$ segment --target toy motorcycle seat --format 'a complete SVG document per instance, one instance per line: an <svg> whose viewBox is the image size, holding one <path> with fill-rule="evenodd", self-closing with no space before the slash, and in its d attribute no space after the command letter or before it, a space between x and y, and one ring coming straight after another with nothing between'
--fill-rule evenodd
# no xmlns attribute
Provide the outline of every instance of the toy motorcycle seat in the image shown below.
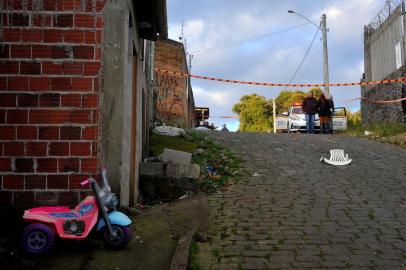
<svg viewBox="0 0 406 270"><path fill-rule="evenodd" d="M92 209L93 211L93 205L89 202L89 198L83 201L83 202L73 209L65 206L46 206L33 208L29 210L25 210L27 211L31 214L45 214L52 217L57 218L78 218L89 213Z"/></svg>

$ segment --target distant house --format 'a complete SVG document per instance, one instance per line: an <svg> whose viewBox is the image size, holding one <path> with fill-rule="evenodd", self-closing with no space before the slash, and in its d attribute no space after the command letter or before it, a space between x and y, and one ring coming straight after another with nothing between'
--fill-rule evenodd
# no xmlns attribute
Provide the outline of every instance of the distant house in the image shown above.
<svg viewBox="0 0 406 270"><path fill-rule="evenodd" d="M156 76L156 117L159 121L168 125L172 125L180 127L194 127L194 106L195 108L193 93L189 77L179 77L163 74L157 71ZM186 53L183 44L173 40L168 39L156 42L155 51L155 68L160 69L188 73L188 67Z"/></svg>
<svg viewBox="0 0 406 270"><path fill-rule="evenodd" d="M405 31L406 22L404 2L397 6L393 6L393 2L388 0L381 12L373 19L371 23L364 28L364 72L363 80L370 81L406 77L406 61L405 44L406 40ZM396 103L384 104L378 104L365 101L361 101L361 107L362 123L370 123L383 121L394 122L406 122L406 101ZM393 100L406 97L406 83L399 83L397 84L382 84L371 86L363 86L361 89L361 94L363 98L374 100Z"/></svg>
<svg viewBox="0 0 406 270"><path fill-rule="evenodd" d="M112 188L120 194L122 205L132 205L137 201L138 187L138 164L147 151L149 129L153 116L154 40L167 38L166 0L132 1L99 0L87 1L0 1L0 93L0 206L32 206L36 204L76 204L84 191L79 183L86 177L98 177L102 164L108 167Z"/></svg>

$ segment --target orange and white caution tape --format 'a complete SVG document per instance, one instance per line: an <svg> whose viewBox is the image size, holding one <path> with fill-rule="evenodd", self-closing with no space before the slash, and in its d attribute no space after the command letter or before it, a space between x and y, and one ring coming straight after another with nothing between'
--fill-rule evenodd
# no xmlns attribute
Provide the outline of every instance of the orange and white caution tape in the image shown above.
<svg viewBox="0 0 406 270"><path fill-rule="evenodd" d="M360 98L356 98L348 100L347 100L340 102L337 103L341 104L345 104L360 100L366 102L380 104L386 104L402 102L402 101L406 100L406 98L402 98L393 100L375 100L367 98L359 97Z"/></svg>
<svg viewBox="0 0 406 270"><path fill-rule="evenodd" d="M406 82L406 78L401 77L401 78L392 79L375 81L363 82L341 83L337 83L323 84L325 83L317 84L296 84L276 83L260 82L246 81L225 79L213 77L203 76L190 74L181 72L162 69L156 68L155 70L157 73L180 77L188 77L205 80L217 81L227 83L239 84L250 85L262 86L277 87L313 87L334 86L336 87L341 86L358 86L383 84L398 83Z"/></svg>

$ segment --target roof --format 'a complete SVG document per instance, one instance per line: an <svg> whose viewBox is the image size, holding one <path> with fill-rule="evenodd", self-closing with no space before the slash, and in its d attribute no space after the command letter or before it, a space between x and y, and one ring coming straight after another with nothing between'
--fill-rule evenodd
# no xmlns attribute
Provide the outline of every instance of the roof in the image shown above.
<svg viewBox="0 0 406 270"><path fill-rule="evenodd" d="M133 0L133 4L135 8L136 15L136 19L138 27L139 34L141 38L155 41L159 39L166 39L168 35L167 24L167 15L166 0L149 0L147 1Z"/></svg>

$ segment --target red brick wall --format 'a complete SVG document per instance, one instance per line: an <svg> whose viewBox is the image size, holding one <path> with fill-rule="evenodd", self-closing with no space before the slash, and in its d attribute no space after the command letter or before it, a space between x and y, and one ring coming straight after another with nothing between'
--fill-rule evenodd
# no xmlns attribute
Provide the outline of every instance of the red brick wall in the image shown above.
<svg viewBox="0 0 406 270"><path fill-rule="evenodd" d="M104 0L0 0L2 6L1 13L4 32L0 36L0 176L1 183L0 205L31 206L35 204L73 204L78 201L81 189L79 182L86 177L97 174L98 163L99 119L99 107L98 103L101 78L100 70L101 60Z"/></svg>
<svg viewBox="0 0 406 270"><path fill-rule="evenodd" d="M177 125L185 128L188 124L185 111L187 100L186 78L168 76L164 74L156 73L156 85L158 97L157 104L157 118L166 124L171 125ZM183 72L187 72L186 58L183 44L172 40L164 40L156 43L155 58L155 67L161 69L178 71Z"/></svg>

